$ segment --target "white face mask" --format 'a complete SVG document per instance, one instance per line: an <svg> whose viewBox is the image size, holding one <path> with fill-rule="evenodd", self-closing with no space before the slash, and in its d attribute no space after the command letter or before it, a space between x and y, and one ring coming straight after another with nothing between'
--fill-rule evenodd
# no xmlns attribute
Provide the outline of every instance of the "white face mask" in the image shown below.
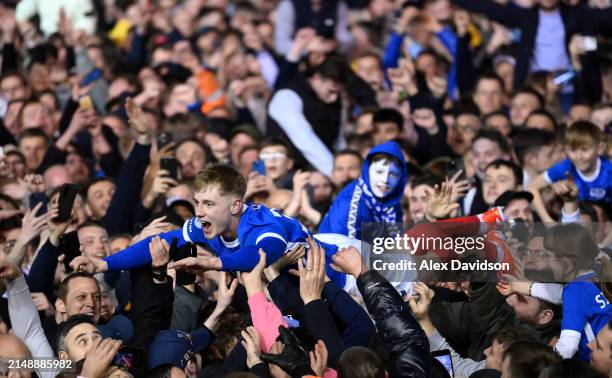
<svg viewBox="0 0 612 378"><path fill-rule="evenodd" d="M371 164L369 168L369 181L371 189L374 195L379 198L383 198L390 194L399 185L402 173L398 164L389 160L380 160Z"/></svg>

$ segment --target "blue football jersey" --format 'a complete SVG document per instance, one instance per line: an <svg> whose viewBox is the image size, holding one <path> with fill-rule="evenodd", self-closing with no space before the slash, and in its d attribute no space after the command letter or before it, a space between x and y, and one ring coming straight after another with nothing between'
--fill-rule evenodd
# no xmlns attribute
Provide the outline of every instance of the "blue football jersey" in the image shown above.
<svg viewBox="0 0 612 378"><path fill-rule="evenodd" d="M579 196L581 200L594 201L604 201L612 204L612 162L600 156L596 172L590 177L586 177L576 169L571 160L567 159L555 164L544 173L544 177L547 182L551 183L565 179L567 174L569 173L579 189Z"/></svg>
<svg viewBox="0 0 612 378"><path fill-rule="evenodd" d="M562 330L572 330L580 333L581 337L577 354L580 359L587 362L590 360L590 351L587 345L608 322L612 314L612 306L606 298L600 288L592 282L586 281L574 281L565 286L563 293L563 313L561 327Z"/></svg>

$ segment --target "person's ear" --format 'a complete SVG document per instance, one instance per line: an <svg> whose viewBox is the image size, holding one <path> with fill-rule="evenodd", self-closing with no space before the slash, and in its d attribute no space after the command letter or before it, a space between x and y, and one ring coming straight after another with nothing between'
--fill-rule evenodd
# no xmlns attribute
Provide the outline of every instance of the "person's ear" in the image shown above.
<svg viewBox="0 0 612 378"><path fill-rule="evenodd" d="M597 149L597 154L600 155L604 155L607 149L607 144L604 142L600 142Z"/></svg>
<svg viewBox="0 0 612 378"><path fill-rule="evenodd" d="M550 309L546 309L541 312L540 313L538 317L538 323L539 325L543 325L547 324L553 319L554 315L554 311Z"/></svg>
<svg viewBox="0 0 612 378"><path fill-rule="evenodd" d="M233 203L232 202L231 213L233 215L237 215L241 213L242 212L243 202L241 199L235 199Z"/></svg>
<svg viewBox="0 0 612 378"><path fill-rule="evenodd" d="M84 208L88 218L91 218L93 215L92 209L91 208L87 202L84 204Z"/></svg>
<svg viewBox="0 0 612 378"><path fill-rule="evenodd" d="M64 314L66 311L66 307L64 302L61 298L57 298L55 302L55 307L56 311L62 314Z"/></svg>
<svg viewBox="0 0 612 378"><path fill-rule="evenodd" d="M59 359L62 360L68 360L69 358L68 353L65 351L59 351L58 354Z"/></svg>
<svg viewBox="0 0 612 378"><path fill-rule="evenodd" d="M288 158L288 169L291 170L293 169L294 164L294 160L292 158Z"/></svg>

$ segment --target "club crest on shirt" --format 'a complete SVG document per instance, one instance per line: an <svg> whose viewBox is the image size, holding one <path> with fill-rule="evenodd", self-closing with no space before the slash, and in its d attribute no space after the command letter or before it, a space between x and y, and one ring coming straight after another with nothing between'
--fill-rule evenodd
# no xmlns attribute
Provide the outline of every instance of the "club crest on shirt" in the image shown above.
<svg viewBox="0 0 612 378"><path fill-rule="evenodd" d="M606 192L605 188L590 188L589 193L590 197L591 197L594 199L602 199L605 197L606 193Z"/></svg>

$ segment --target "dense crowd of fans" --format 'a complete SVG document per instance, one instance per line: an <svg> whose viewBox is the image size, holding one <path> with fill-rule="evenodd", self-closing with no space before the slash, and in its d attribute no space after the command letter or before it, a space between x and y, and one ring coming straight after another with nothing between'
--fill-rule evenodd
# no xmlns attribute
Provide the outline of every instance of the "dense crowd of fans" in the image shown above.
<svg viewBox="0 0 612 378"><path fill-rule="evenodd" d="M0 82L0 377L329 377L352 378L414 377L612 377L612 138L612 4L610 0L3 0L0 4L1 71ZM481 238L480 248L424 244L409 250L385 247L386 262L402 257L438 267L427 272L381 271L372 264L371 243L380 237ZM469 264L480 261L507 265L503 270L442 269L453 260Z"/></svg>

